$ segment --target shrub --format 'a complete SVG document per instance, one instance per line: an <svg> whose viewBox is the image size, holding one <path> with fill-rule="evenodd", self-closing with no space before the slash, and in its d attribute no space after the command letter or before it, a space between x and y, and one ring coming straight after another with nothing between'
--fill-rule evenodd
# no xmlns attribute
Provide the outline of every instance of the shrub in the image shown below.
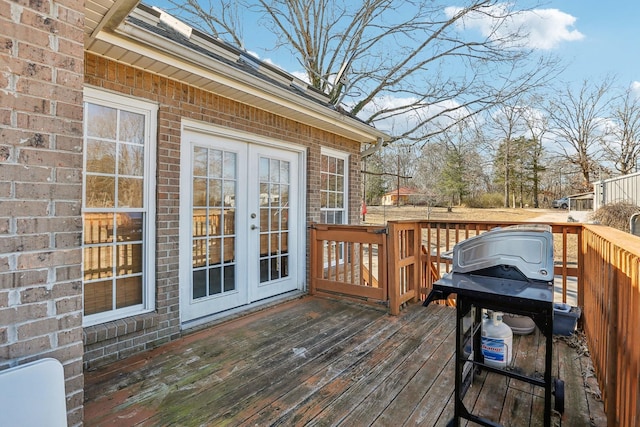
<svg viewBox="0 0 640 427"><path fill-rule="evenodd" d="M629 231L629 222L632 215L640 212L640 207L631 203L625 202L617 202L619 203L608 204L601 207L593 214L592 218L602 224L627 232Z"/></svg>
<svg viewBox="0 0 640 427"><path fill-rule="evenodd" d="M473 198L471 198L466 200L466 205L471 208L498 208L503 207L504 203L504 196L499 193L485 193Z"/></svg>

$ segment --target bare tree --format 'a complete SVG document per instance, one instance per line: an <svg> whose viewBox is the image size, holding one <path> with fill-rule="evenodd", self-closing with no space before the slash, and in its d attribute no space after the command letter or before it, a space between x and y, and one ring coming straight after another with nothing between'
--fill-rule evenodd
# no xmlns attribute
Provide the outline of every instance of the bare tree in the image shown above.
<svg viewBox="0 0 640 427"><path fill-rule="evenodd" d="M402 117L410 117L402 127L395 127L393 137L406 143L420 143L484 109L544 83L559 72L557 59L540 55L526 46L526 31L517 25L519 14L526 11L515 10L515 3L496 0L469 0L464 7L451 7L436 1L398 0L365 0L358 2L338 0L210 0L206 8L202 0L168 0L176 6L175 10L182 18L196 26L242 46L242 10L262 16L260 23L278 37L276 48L286 47L299 59L312 85L330 95L333 103L339 108L341 99L349 112L372 124L386 123ZM467 31L470 24L482 17L490 26L483 32ZM393 97L395 103L386 102Z"/></svg>
<svg viewBox="0 0 640 427"><path fill-rule="evenodd" d="M512 192L513 177L511 175L514 170L513 166L517 158L516 147L518 146L513 142L525 133L525 118L526 109L521 103L522 96L518 96L499 104L490 116L490 123L498 138L489 144L491 151L494 155L500 154L499 158L500 162L496 166L496 171L501 172L503 176L499 177L499 181L503 183L504 207L510 207L509 198Z"/></svg>
<svg viewBox="0 0 640 427"><path fill-rule="evenodd" d="M617 171L624 175L632 172L637 166L638 158L640 154L640 100L630 87L628 88L623 95L614 102L610 119L611 122L609 135L604 141L603 146L605 150L605 157L614 164Z"/></svg>
<svg viewBox="0 0 640 427"><path fill-rule="evenodd" d="M550 131L556 138L555 148L559 155L580 169L583 179L582 188L588 189L592 173L599 169L602 158L602 150L606 127L606 119L610 102L609 98L612 82L611 78L606 78L600 83L592 86L586 79L578 90L573 90L568 84L564 89L558 92L548 105L547 112L551 126Z"/></svg>

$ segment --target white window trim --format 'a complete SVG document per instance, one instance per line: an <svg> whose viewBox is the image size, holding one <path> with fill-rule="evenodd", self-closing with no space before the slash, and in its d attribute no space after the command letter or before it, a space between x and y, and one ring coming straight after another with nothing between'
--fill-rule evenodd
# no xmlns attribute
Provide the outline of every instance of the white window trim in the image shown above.
<svg viewBox="0 0 640 427"><path fill-rule="evenodd" d="M87 102L116 108L145 115L145 166L144 187L145 201L144 205L145 221L143 238L144 242L143 275L143 303L139 305L83 316L83 327L91 326L132 316L155 311L156 280L155 276L156 232L155 228L156 220L156 168L157 122L158 104L90 87L85 87L83 92L84 98L83 106ZM85 181L84 178L82 192L83 196L82 213L95 210L84 208ZM83 146L86 133L86 110L83 119ZM83 148L83 168L86 161L86 153Z"/></svg>
<svg viewBox="0 0 640 427"><path fill-rule="evenodd" d="M349 191L350 185L349 168L349 164L350 154L346 152L341 151L325 147L321 147L321 156L324 155L331 157L338 158L344 160L344 179L343 196L344 204L343 217L342 224L348 224L350 211L349 210ZM321 212L325 210L322 207ZM321 173L322 171L322 165L321 167Z"/></svg>

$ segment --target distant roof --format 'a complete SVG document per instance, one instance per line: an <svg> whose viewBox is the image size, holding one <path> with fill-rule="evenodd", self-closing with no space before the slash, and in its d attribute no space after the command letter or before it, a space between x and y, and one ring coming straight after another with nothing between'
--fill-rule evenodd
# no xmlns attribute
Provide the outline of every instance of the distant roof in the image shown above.
<svg viewBox="0 0 640 427"><path fill-rule="evenodd" d="M400 187L399 190L397 189L388 192L383 195L390 195L399 195L398 194L407 196L423 194L420 191L414 188L408 187Z"/></svg>

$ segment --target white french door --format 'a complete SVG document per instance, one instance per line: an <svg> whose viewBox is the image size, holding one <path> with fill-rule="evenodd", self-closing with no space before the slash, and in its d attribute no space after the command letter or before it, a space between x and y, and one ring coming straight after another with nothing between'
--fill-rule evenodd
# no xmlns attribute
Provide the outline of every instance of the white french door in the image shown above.
<svg viewBox="0 0 640 427"><path fill-rule="evenodd" d="M304 247L299 229L303 221L300 208L300 152L269 146L256 144L214 134L184 131L181 157L180 284L181 318L184 323L235 308L299 288L301 272L299 250Z"/></svg>

